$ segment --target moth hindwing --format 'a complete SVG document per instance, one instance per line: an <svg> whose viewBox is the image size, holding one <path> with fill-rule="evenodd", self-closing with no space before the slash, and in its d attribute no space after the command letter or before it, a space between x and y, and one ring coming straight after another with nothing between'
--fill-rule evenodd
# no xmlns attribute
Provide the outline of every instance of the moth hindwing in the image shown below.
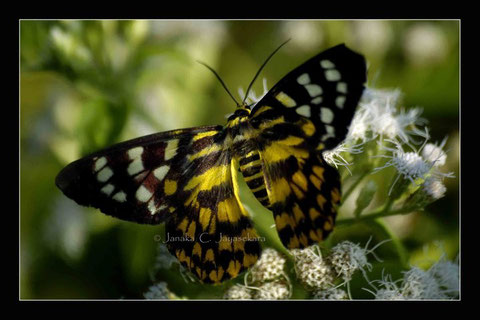
<svg viewBox="0 0 480 320"><path fill-rule="evenodd" d="M324 51L292 71L275 85L251 110L249 106L242 105L229 117L226 126L210 126L170 131L147 136L121 143L78 160L65 167L56 178L56 184L66 195L82 205L96 207L106 214L122 219L139 223L156 224L165 221L167 247L185 267L205 283L218 283L236 276L256 262L260 254L259 239L246 212L239 199L236 174L239 169L252 192L262 204L273 212L276 226L283 244L288 248L302 248L324 239L333 229L336 213L335 206L340 202L340 183L337 171L324 162L322 152L335 146L344 139L364 87L366 69L363 57L341 45Z"/></svg>

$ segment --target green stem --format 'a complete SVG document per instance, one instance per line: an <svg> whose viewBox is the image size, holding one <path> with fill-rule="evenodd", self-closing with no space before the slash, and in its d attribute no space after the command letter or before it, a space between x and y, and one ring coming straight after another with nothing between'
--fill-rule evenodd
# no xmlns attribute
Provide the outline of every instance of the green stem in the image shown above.
<svg viewBox="0 0 480 320"><path fill-rule="evenodd" d="M359 178L353 183L347 191L343 194L342 199L342 203L345 203L347 199L351 194L353 191L368 174L368 172L364 172L366 173L361 174Z"/></svg>
<svg viewBox="0 0 480 320"><path fill-rule="evenodd" d="M353 218L342 219L337 221L336 224L337 226L354 224L355 223L369 221L380 218L390 216L401 214L406 214L412 212L413 210L411 207L394 210L389 211L386 205L385 208L368 213L370 214L365 214L361 216ZM391 204L387 206L390 208Z"/></svg>
<svg viewBox="0 0 480 320"><path fill-rule="evenodd" d="M383 237L387 239L391 239L391 241L399 258L402 267L406 268L408 261L408 256L407 251L398 237L394 234L391 231L385 223L380 219L375 219L369 223L369 227L375 229Z"/></svg>

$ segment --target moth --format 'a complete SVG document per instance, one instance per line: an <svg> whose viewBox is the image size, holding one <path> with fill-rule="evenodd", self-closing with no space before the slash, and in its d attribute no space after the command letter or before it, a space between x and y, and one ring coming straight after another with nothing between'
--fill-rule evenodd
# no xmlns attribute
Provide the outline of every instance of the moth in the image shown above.
<svg viewBox="0 0 480 320"><path fill-rule="evenodd" d="M242 101L224 126L204 126L157 133L117 144L70 163L57 175L55 183L64 194L81 205L94 207L106 214L123 220L153 225L165 222L169 250L180 262L203 283L217 283L236 277L255 263L260 256L261 248L257 234L247 212L240 201L237 180L238 174L243 175L245 182L261 204L273 213L277 231L284 246L289 249L304 248L325 239L334 228L337 206L341 199L340 180L337 170L326 163L321 153L335 147L344 139L367 80L365 58L341 44L321 52L286 75L257 102L249 105Z"/></svg>

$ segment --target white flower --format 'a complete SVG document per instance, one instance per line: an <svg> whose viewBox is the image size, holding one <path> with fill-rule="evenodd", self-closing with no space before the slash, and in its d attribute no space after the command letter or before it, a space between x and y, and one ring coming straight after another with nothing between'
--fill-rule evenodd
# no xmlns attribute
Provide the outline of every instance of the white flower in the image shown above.
<svg viewBox="0 0 480 320"><path fill-rule="evenodd" d="M423 158L418 153L418 151L412 152L404 152L402 145L398 141L385 139L385 141L393 143L396 148L391 148L381 145L379 146L383 149L389 151L392 155L382 155L376 156L391 159L386 162L384 166L376 168L372 171L375 173L385 168L393 166L397 169L398 175L391 187L388 195L390 195L399 177L403 176L406 179L410 180L410 182L415 183L415 179L424 177L429 172L432 167L430 163L425 162Z"/></svg>
<svg viewBox="0 0 480 320"><path fill-rule="evenodd" d="M367 257L368 251L360 246L349 241L343 241L332 248L330 253L327 258L327 260L333 267L338 276L342 278L346 282L350 281L353 274L356 270L364 270L365 267L371 270L371 264L367 262Z"/></svg>
<svg viewBox="0 0 480 320"><path fill-rule="evenodd" d="M149 287L148 291L144 294L145 299L151 300L164 299L171 299L172 294L170 292L167 287L167 283L163 282L159 282L159 283L153 285Z"/></svg>
<svg viewBox="0 0 480 320"><path fill-rule="evenodd" d="M295 260L295 269L298 279L307 289L314 290L325 289L333 286L334 276L334 271L329 264L326 263L322 257L320 251L317 246L313 246L303 249L293 249L291 252ZM316 248L317 253L311 248Z"/></svg>
<svg viewBox="0 0 480 320"><path fill-rule="evenodd" d="M335 288L327 288L329 289L316 291L313 296L313 299L324 300L346 300L348 299L348 295L346 291L341 289Z"/></svg>
<svg viewBox="0 0 480 320"><path fill-rule="evenodd" d="M334 165L337 169L339 165L344 166L348 169L348 165L351 164L340 155L340 153L346 152L350 154L357 154L362 152L361 144L350 145L344 142L337 146L333 149L324 151L322 154L325 161L331 165Z"/></svg>
<svg viewBox="0 0 480 320"><path fill-rule="evenodd" d="M275 250L271 248L266 248L262 253L260 258L250 270L249 273L251 276L253 282L263 282L271 280L277 279L284 275L284 267L286 260L280 253Z"/></svg>
<svg viewBox="0 0 480 320"><path fill-rule="evenodd" d="M447 260L441 259L427 271L434 276L437 280L444 293L450 296L459 296L459 268L458 264Z"/></svg>
<svg viewBox="0 0 480 320"><path fill-rule="evenodd" d="M420 118L421 110L418 108L413 108L406 112L403 110L397 111L396 107L400 94L400 90L380 90L367 88L364 93L360 102L349 129L346 141L354 141L358 140L367 141L376 137L394 139L398 138L404 142L408 142L411 138L410 135L419 133L416 126L424 123L424 119Z"/></svg>
<svg viewBox="0 0 480 320"><path fill-rule="evenodd" d="M376 292L375 296L375 300L405 300L405 297L401 294L399 290L391 289L380 289Z"/></svg>
<svg viewBox="0 0 480 320"><path fill-rule="evenodd" d="M422 270L417 267L411 267L413 268L404 273L403 286L402 284L401 290L402 294L408 299L445 299L446 297L442 291L439 284L433 275L428 272Z"/></svg>
<svg viewBox="0 0 480 320"><path fill-rule="evenodd" d="M422 157L427 161L433 164L433 166L438 167L443 166L446 162L446 154L442 149L446 143L446 139L445 138L439 146L435 145L437 144L428 143L425 145L422 151Z"/></svg>
<svg viewBox="0 0 480 320"><path fill-rule="evenodd" d="M272 282L267 282L261 285L256 292L255 299L264 300L279 300L288 299L291 294L291 289L287 283L282 282L278 281Z"/></svg>
<svg viewBox="0 0 480 320"><path fill-rule="evenodd" d="M403 279L401 279L396 281L392 281L391 275L384 276L382 271L382 280L375 280L368 283L375 289L375 293L367 289L363 289L373 294L375 300L404 300L406 299L403 295L397 283ZM376 282L382 287L378 289L373 285L373 282Z"/></svg>
<svg viewBox="0 0 480 320"><path fill-rule="evenodd" d="M253 299L252 292L250 291L252 290L247 287L242 285L236 284L228 289L225 293L224 295L224 299L231 300L246 300Z"/></svg>
<svg viewBox="0 0 480 320"><path fill-rule="evenodd" d="M422 185L422 189L431 200L437 200L443 197L446 191L446 188L442 182L439 178L432 176L428 176L430 177L427 177Z"/></svg>

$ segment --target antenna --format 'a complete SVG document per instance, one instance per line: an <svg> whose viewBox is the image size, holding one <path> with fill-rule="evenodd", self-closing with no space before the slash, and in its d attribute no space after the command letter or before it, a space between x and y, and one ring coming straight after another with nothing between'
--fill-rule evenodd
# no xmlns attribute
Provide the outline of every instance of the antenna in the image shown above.
<svg viewBox="0 0 480 320"><path fill-rule="evenodd" d="M202 62L198 60L195 60L199 63L203 65L209 69L211 71L212 71L227 92L234 101L236 103L237 107L241 105L236 101L236 100L229 90L228 89L226 85L214 69L209 66L205 63Z"/></svg>
<svg viewBox="0 0 480 320"><path fill-rule="evenodd" d="M244 105L245 101L248 96L249 92L250 91L253 84L260 73L269 60L270 60L277 51L288 42L291 40L289 39L284 42L271 53L259 69L255 75L253 79L250 83L248 87L244 98L242 102L242 105Z"/></svg>

